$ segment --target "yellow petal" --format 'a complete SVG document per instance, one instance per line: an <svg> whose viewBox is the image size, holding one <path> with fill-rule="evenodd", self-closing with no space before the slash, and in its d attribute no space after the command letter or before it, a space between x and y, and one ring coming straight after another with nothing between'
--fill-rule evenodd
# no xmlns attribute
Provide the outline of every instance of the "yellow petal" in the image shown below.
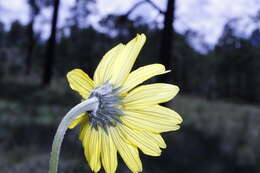
<svg viewBox="0 0 260 173"><path fill-rule="evenodd" d="M139 155L138 149L134 146L130 144L125 142L126 139L125 138L117 129L113 127L109 127L110 132L113 140L116 146L116 147L122 158L128 167L133 173L137 173L142 171L142 164Z"/></svg>
<svg viewBox="0 0 260 173"><path fill-rule="evenodd" d="M85 124L84 122L82 123L81 123L80 127L80 131L79 138L82 142L83 144L84 138L85 138L87 133L88 133L88 131L90 124L87 120Z"/></svg>
<svg viewBox="0 0 260 173"><path fill-rule="evenodd" d="M123 100L124 105L126 109L134 109L143 108L148 106L166 102L170 100L178 93L179 89L179 87L175 85L161 83L157 83L155 84L143 85L135 89L128 94L127 95Z"/></svg>
<svg viewBox="0 0 260 173"><path fill-rule="evenodd" d="M111 80L111 82L115 87L116 88L121 86L126 79L133 66L134 63L139 53L145 42L146 38L144 34L139 35L139 33L134 39L127 43L125 47L120 53L113 66L113 72Z"/></svg>
<svg viewBox="0 0 260 173"><path fill-rule="evenodd" d="M80 134L80 139L82 140L82 144L84 148L84 154L87 161L88 163L90 159L89 147L89 143L91 134L91 125L89 124L88 123L85 127L84 125Z"/></svg>
<svg viewBox="0 0 260 173"><path fill-rule="evenodd" d="M89 144L89 153L90 157L89 164L92 170L92 171L97 172L100 170L101 166L100 158L101 150L101 138L100 129L99 127L97 131L95 128L91 128L91 134Z"/></svg>
<svg viewBox="0 0 260 173"><path fill-rule="evenodd" d="M133 144L137 146L146 154L152 156L160 156L161 152L161 151L158 144L157 143L151 136L146 135L143 131L139 131L137 130L131 129L123 125L119 125L116 127L118 127L120 131L127 139L128 140Z"/></svg>
<svg viewBox="0 0 260 173"><path fill-rule="evenodd" d="M117 151L114 143L108 130L108 134L103 131L103 130L101 131L102 135L102 142L101 157L102 163L106 173L115 173L117 166Z"/></svg>
<svg viewBox="0 0 260 173"><path fill-rule="evenodd" d="M86 127L85 134L84 138L82 143L84 148L84 153L87 160L92 171L97 172L100 170L101 166L100 160L101 146L101 138L100 129L97 130L90 125L91 126Z"/></svg>
<svg viewBox="0 0 260 173"><path fill-rule="evenodd" d="M96 86L99 86L110 80L112 76L112 72L114 67L113 66L116 60L120 54L121 51L123 50L124 46L123 44L119 44L113 48L104 55L97 68L94 74L94 79Z"/></svg>
<svg viewBox="0 0 260 173"><path fill-rule="evenodd" d="M163 106L158 105L154 105L154 106L147 107L142 109L138 109L132 110L128 109L132 112L135 112L143 115L150 116L156 118L161 119L165 121L168 121L174 124L179 124L183 121L181 116L176 112L170 109Z"/></svg>
<svg viewBox="0 0 260 173"><path fill-rule="evenodd" d="M144 131L145 134L153 138L154 140L155 141L156 141L160 148L166 148L166 145L164 140L160 134L158 133L152 133Z"/></svg>
<svg viewBox="0 0 260 173"><path fill-rule="evenodd" d="M164 65L158 64L150 64L152 65L148 65L141 67L134 71L130 73L119 92L123 93L127 92L136 86L142 83L150 78L151 78L157 75L163 74L168 72L170 71L165 71L165 69Z"/></svg>
<svg viewBox="0 0 260 173"><path fill-rule="evenodd" d="M74 69L67 74L67 78L69 82L70 87L75 91L77 91L83 98L87 98L94 87L94 83L87 74L80 69Z"/></svg>
<svg viewBox="0 0 260 173"><path fill-rule="evenodd" d="M72 121L72 123L67 127L71 129L72 129L80 123L87 120L88 118L86 114L87 113L83 113L81 114Z"/></svg>
<svg viewBox="0 0 260 173"><path fill-rule="evenodd" d="M125 125L129 127L134 129L147 131L155 133L159 133L164 132L178 130L180 126L175 123L172 123L171 121L159 118L160 117L156 117L144 115L136 112L124 111L125 115L120 117L122 118L121 119Z"/></svg>

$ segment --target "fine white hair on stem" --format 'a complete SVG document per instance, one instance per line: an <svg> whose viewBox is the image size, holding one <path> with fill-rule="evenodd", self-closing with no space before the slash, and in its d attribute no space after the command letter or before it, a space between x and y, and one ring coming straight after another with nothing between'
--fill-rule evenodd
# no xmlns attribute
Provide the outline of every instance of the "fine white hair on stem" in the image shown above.
<svg viewBox="0 0 260 173"><path fill-rule="evenodd" d="M99 103L99 101L97 97L92 97L88 99L73 107L64 117L59 125L59 126L54 137L54 140L52 145L52 149L50 159L50 165L48 173L57 173L58 167L59 156L62 142L64 138L64 136L68 127L76 117L80 114L88 111L92 111L96 109Z"/></svg>

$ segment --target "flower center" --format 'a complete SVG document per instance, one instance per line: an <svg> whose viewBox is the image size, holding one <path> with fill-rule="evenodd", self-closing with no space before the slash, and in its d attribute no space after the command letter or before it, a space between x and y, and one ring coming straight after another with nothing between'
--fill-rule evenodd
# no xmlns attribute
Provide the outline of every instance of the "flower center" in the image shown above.
<svg viewBox="0 0 260 173"><path fill-rule="evenodd" d="M106 83L105 84L96 88L91 92L90 97L94 97L98 98L99 101L97 106L95 110L89 112L89 119L92 125L96 130L98 126L101 127L106 130L107 125L108 126L115 126L119 121L121 124L121 119L118 117L124 113L117 107L121 102L121 98L118 94L118 89L114 89L111 83Z"/></svg>

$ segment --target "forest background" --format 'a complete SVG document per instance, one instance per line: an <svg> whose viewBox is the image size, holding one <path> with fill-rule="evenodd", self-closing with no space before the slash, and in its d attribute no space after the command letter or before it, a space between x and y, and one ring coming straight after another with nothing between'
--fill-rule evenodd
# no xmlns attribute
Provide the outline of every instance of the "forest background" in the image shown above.
<svg viewBox="0 0 260 173"><path fill-rule="evenodd" d="M104 53L118 43L127 41L132 38L138 33L145 33L147 37L147 42L138 58L134 68L153 63L162 63L172 72L148 82L161 81L178 85L181 89L180 95L168 104L183 116L184 122L182 128L178 132L164 134L168 147L163 153L161 157L151 158L141 154L144 164L144 172L154 173L191 172L259 172L260 151L259 147L260 141L260 111L259 107L260 93L260 1L254 0L256 11L249 15L243 14L237 17L223 16L225 22L216 41L211 42L202 34L204 30L211 34L205 27L195 29L191 27L181 30L179 20L181 16L177 13L180 1L174 0L166 0L159 2L155 0L135 0L118 13L109 13L93 20L92 15L104 10L99 8L103 0L74 0L62 25L58 25L64 12L61 4L66 4L66 1L56 0L24 0L22 8L27 7L27 21L8 19L10 13L4 5L0 3L0 84L0 172L16 172L47 172L49 155L52 139L59 122L65 113L74 105L78 103L80 98L70 89L65 77L67 72L74 68L81 68L91 76ZM68 132L62 151L60 166L63 172L86 172L90 169L85 162L80 143L77 139L77 130ZM212 1L197 0L197 7L202 6ZM127 168L121 163L118 172L130 172ZM149 13L146 9L152 10L153 18L143 14ZM51 18L45 19L44 13L48 14ZM210 16L206 22L212 23ZM190 20L189 24L198 22Z"/></svg>

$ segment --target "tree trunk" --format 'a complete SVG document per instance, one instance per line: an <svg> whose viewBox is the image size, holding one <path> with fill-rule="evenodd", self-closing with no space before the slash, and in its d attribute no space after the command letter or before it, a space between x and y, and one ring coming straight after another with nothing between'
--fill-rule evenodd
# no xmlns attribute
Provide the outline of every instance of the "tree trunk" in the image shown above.
<svg viewBox="0 0 260 173"><path fill-rule="evenodd" d="M59 10L60 0L54 0L54 7L52 20L51 29L51 33L47 43L46 50L46 61L44 67L44 71L42 81L42 85L45 86L50 84L53 73L53 67L55 54L56 38L57 25L58 15Z"/></svg>
<svg viewBox="0 0 260 173"><path fill-rule="evenodd" d="M172 55L174 30L173 24L174 20L175 4L175 0L168 0L167 4L167 8L164 17L164 27L162 31L162 38L161 42L160 55L161 63L165 65L167 70L172 70L172 63L175 62L173 58L172 60ZM169 73L164 75L159 79L163 82L170 82L174 79L171 77L173 73L172 71L170 75Z"/></svg>
<svg viewBox="0 0 260 173"><path fill-rule="evenodd" d="M29 75L31 72L32 62L33 50L35 46L34 32L33 27L34 23L34 19L33 17L28 25L28 44L27 53L25 61L25 75Z"/></svg>

